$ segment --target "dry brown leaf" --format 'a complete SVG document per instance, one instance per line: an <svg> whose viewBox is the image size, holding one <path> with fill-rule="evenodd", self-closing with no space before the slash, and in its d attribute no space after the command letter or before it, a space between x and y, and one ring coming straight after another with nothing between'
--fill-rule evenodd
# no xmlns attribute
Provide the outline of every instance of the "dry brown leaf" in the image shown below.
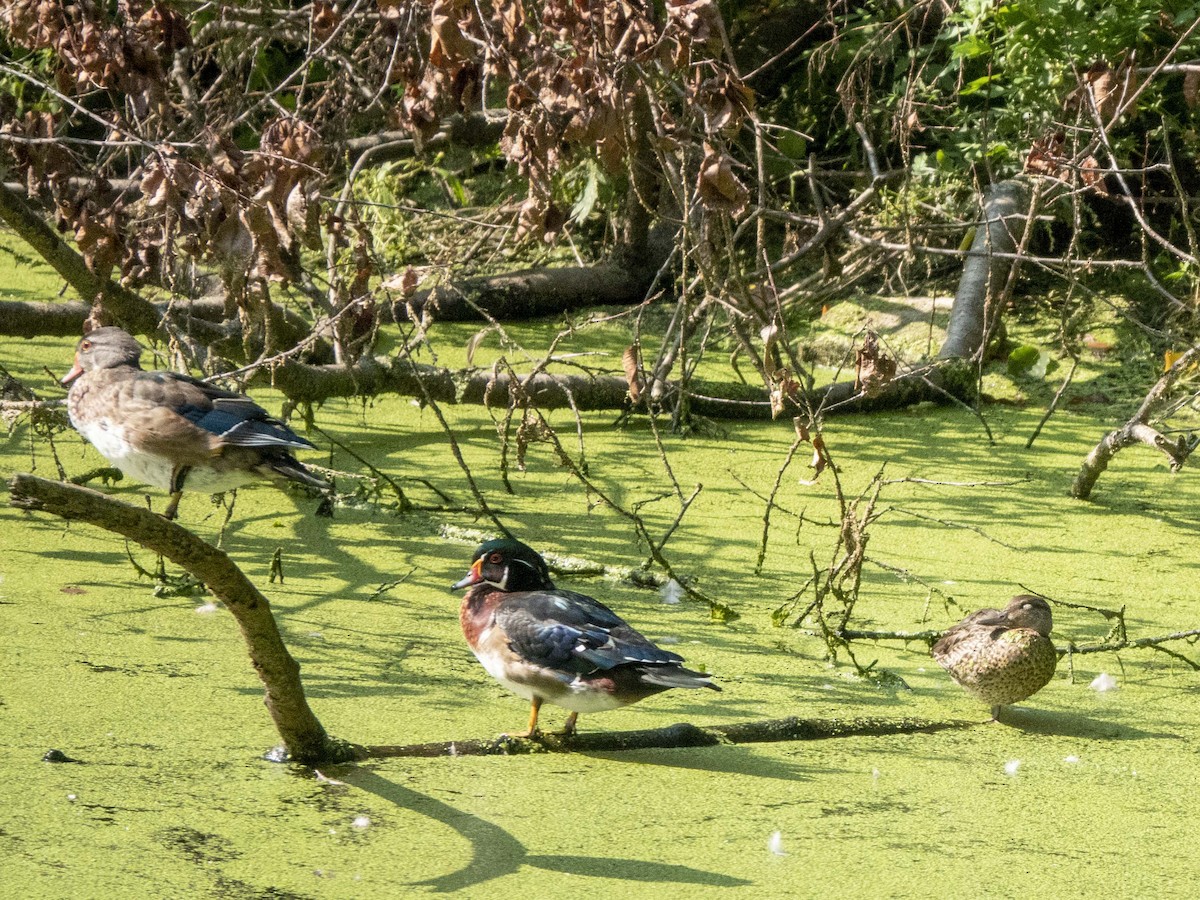
<svg viewBox="0 0 1200 900"><path fill-rule="evenodd" d="M622 363L628 385L629 396L634 403L638 403L641 392L641 383L639 353L637 344L632 344L625 349L622 358Z"/></svg>
<svg viewBox="0 0 1200 900"><path fill-rule="evenodd" d="M222 265L222 269L232 272L243 272L248 269L254 253L254 240L249 228L245 224L241 215L235 213L228 216L217 229L210 246L211 252Z"/></svg>
<svg viewBox="0 0 1200 900"><path fill-rule="evenodd" d="M114 227L114 217L108 216L102 221L90 218L85 209L79 216L79 223L75 231L75 241L89 270L102 278L107 278L120 256L120 243Z"/></svg>
<svg viewBox="0 0 1200 900"><path fill-rule="evenodd" d="M721 15L716 0L667 0L667 10L670 23L682 29L693 42L702 43L719 40L721 31Z"/></svg>
<svg viewBox="0 0 1200 900"><path fill-rule="evenodd" d="M733 172L733 161L729 156L719 152L710 146L705 145L706 154L700 168L697 187L702 204L711 209L726 212L736 216L745 208L749 200L749 191Z"/></svg>
<svg viewBox="0 0 1200 900"><path fill-rule="evenodd" d="M722 77L706 79L700 86L696 94L696 103L703 112L706 131L711 134L726 130L734 130L741 124L747 114L754 106L754 93L742 82L733 76L728 74Z"/></svg>
<svg viewBox="0 0 1200 900"><path fill-rule="evenodd" d="M814 479L822 473L828 466L828 458L826 454L825 445L821 434L813 435L812 441L813 447L813 458L810 464L810 468L814 469Z"/></svg>
<svg viewBox="0 0 1200 900"><path fill-rule="evenodd" d="M1094 156L1089 156L1080 163L1080 174L1083 184L1103 196L1111 195L1105 184L1105 174L1100 168L1098 162Z"/></svg>
<svg viewBox="0 0 1200 900"><path fill-rule="evenodd" d="M1131 59L1127 58L1115 71L1107 63L1101 62L1094 64L1084 73L1083 80L1085 88L1090 91L1097 110L1105 122L1111 121L1125 99L1131 95L1138 87L1136 72L1131 63ZM1133 107L1128 107L1125 112L1131 112Z"/></svg>
<svg viewBox="0 0 1200 900"><path fill-rule="evenodd" d="M813 456L808 466L814 470L814 477L810 479L799 479L798 482L803 485L812 485L817 483L820 475L829 465L829 460L823 438L819 432L811 433L806 421L798 416L793 419L797 439L802 442L811 441L813 448Z"/></svg>
<svg viewBox="0 0 1200 900"><path fill-rule="evenodd" d="M375 0L381 16L384 20L398 20L409 14L410 10L410 5L408 0Z"/></svg>
<svg viewBox="0 0 1200 900"><path fill-rule="evenodd" d="M475 333L468 341L466 345L466 357L468 366L472 366L475 353L480 345L487 336L494 330L491 325Z"/></svg>
<svg viewBox="0 0 1200 900"><path fill-rule="evenodd" d="M1189 109L1195 109L1200 102L1200 71L1193 69L1189 69L1185 75L1182 84L1182 93L1185 103Z"/></svg>
<svg viewBox="0 0 1200 900"><path fill-rule="evenodd" d="M285 212L288 225L305 246L313 250L320 250L322 246L319 223L319 215L316 203L317 195L316 190L309 194L301 182L297 182L290 191L285 202Z"/></svg>
<svg viewBox="0 0 1200 900"><path fill-rule="evenodd" d="M429 63L437 68L452 69L473 58L475 46L463 35L460 24L464 12L468 5L460 0L434 0L431 11L431 40L429 56Z"/></svg>
<svg viewBox="0 0 1200 900"><path fill-rule="evenodd" d="M880 348L877 336L873 331L867 331L862 346L858 351L856 359L856 370L855 389L862 392L866 397L877 396L896 377L897 361Z"/></svg>
<svg viewBox="0 0 1200 900"><path fill-rule="evenodd" d="M381 282L380 288L386 290L395 290L400 292L407 298L412 296L418 286L420 277L416 269L410 266L401 273L395 274Z"/></svg>
<svg viewBox="0 0 1200 900"><path fill-rule="evenodd" d="M510 53L521 45L527 34L525 27L525 21L523 5L515 0L493 0L493 7L496 19L500 23L505 45Z"/></svg>
<svg viewBox="0 0 1200 900"><path fill-rule="evenodd" d="M313 3L311 20L314 37L320 41L324 41L332 35L340 22L342 16L333 5L325 0L317 0Z"/></svg>
<svg viewBox="0 0 1200 900"><path fill-rule="evenodd" d="M1064 166L1065 160L1062 155L1063 148L1065 141L1065 134L1061 131L1045 135L1034 141L1025 162L1025 171L1034 174L1045 175L1065 180L1070 180Z"/></svg>
<svg viewBox="0 0 1200 900"><path fill-rule="evenodd" d="M147 172L140 184L140 188L145 199L147 207L153 209L161 208L167 205L172 198L172 186L162 166L152 166Z"/></svg>
<svg viewBox="0 0 1200 900"><path fill-rule="evenodd" d="M789 401L796 403L800 390L800 385L787 367L782 367L771 374L771 382L770 401L773 418L777 418L785 409ZM807 436L805 435L800 439L807 440Z"/></svg>

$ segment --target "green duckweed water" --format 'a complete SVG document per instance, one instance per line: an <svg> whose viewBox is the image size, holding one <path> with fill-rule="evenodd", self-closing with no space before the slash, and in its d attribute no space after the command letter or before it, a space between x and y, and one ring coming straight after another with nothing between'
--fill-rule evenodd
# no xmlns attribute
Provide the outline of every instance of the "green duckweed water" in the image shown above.
<svg viewBox="0 0 1200 900"><path fill-rule="evenodd" d="M156 597L126 557L152 569L153 556L103 531L12 510L0 504L0 884L17 897L389 897L453 891L465 896L758 897L1194 896L1200 677L1177 658L1148 651L1078 656L1039 695L1010 712L1011 726L984 725L924 734L628 753L390 760L313 772L260 759L277 741L233 618L201 597ZM1027 587L1063 600L1127 609L1131 637L1200 627L1196 542L1200 519L1194 468L1173 478L1149 451L1123 452L1086 505L1065 494L1082 456L1125 407L1068 409L1052 419L1032 451L1022 449L1041 409L989 407L994 446L967 411L931 408L832 422L826 434L849 491L860 491L886 461L889 477L1018 483L974 488L903 483L886 487L867 555L908 575L867 566L856 622L877 628L941 627ZM487 529L462 513L395 513L367 504L318 520L311 501L267 488L241 491L222 545L269 597L318 716L333 735L366 744L481 738L523 727L527 706L493 682L465 648L448 584L463 575L473 546L438 536L440 524ZM928 659L923 646L858 645L857 656L901 677L908 687L882 687L824 659L824 644L796 629L771 627L770 614L832 550L832 531L777 514L762 577L753 577L763 506L737 480L767 494L792 437L786 425L734 425L727 434L664 438L682 488L705 487L666 550L683 573L742 613L731 625L711 624L704 609L604 579L559 580L608 602L642 630L718 676L724 693L673 691L618 712L581 717L585 731L784 717L916 716L983 721L987 716ZM542 447L533 449L509 496L498 479L495 428L484 410L444 408L481 487L515 532L540 549L633 566L645 557L626 522L590 500ZM393 476L421 503L435 502L419 476L466 505L471 500L434 417L403 398L329 402L316 413L321 427ZM648 428L612 429L609 414L584 418L591 477L626 505L670 490ZM56 395L43 366L66 371L71 339L0 344L0 363L40 392ZM785 478L779 503L818 521L835 513L828 479L806 487L802 461ZM50 450L21 424L2 443L0 470L56 474ZM1057 642L1094 643L1108 628L1095 613L1055 607ZM202 496L186 495L181 522L214 541L225 513ZM69 432L57 438L59 457L71 475L100 464L94 451ZM658 534L675 518L674 500L643 509ZM126 481L105 491L139 504L146 491ZM285 582L267 583L275 548L282 548ZM1088 688L1101 671L1116 677L1117 691ZM360 472L354 459L334 451L333 467ZM256 389L258 400L278 410L279 395ZM79 762L43 762L52 747ZM547 709L546 725L560 725L563 711Z"/></svg>

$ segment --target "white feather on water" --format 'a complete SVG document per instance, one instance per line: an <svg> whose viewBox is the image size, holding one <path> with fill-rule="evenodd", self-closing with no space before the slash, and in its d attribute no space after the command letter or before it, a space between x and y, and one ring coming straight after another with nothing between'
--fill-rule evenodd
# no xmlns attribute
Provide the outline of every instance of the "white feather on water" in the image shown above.
<svg viewBox="0 0 1200 900"><path fill-rule="evenodd" d="M1116 678L1106 673L1101 673L1090 683L1089 688L1097 692L1107 692L1117 690L1119 686Z"/></svg>
<svg viewBox="0 0 1200 900"><path fill-rule="evenodd" d="M661 599L664 604L674 605L680 602L684 592L682 587L675 579L670 579L664 584L660 590L660 595Z"/></svg>

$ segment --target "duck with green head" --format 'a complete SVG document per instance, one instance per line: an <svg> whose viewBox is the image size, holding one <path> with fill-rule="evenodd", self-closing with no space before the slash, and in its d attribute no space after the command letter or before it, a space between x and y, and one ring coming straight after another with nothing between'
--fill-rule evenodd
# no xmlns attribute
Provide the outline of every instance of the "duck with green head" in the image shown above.
<svg viewBox="0 0 1200 900"><path fill-rule="evenodd" d="M544 702L570 710L563 734L574 735L578 714L617 709L674 687L720 689L708 675L683 668L681 656L657 647L607 607L587 595L555 588L543 557L522 542L513 539L498 539L482 544L475 552L469 573L452 588L470 587L460 607L460 622L468 644L486 670L504 686L532 703L527 737L538 734L539 711Z"/></svg>

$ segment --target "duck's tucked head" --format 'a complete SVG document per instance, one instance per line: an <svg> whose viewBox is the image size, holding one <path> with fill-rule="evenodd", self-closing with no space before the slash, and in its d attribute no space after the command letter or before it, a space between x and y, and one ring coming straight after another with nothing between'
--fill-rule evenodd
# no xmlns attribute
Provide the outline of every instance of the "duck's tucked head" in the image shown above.
<svg viewBox="0 0 1200 900"><path fill-rule="evenodd" d="M1048 638L1053 626L1051 609L1047 602L1042 598L1031 595L1017 595L1010 601L1004 612L1007 619L1015 627L1028 628Z"/></svg>
<svg viewBox="0 0 1200 900"><path fill-rule="evenodd" d="M482 544L475 552L470 570L464 578L452 586L456 589L486 583L504 592L550 590L554 588L546 563L538 553L522 542L512 539L497 539Z"/></svg>
<svg viewBox="0 0 1200 900"><path fill-rule="evenodd" d="M142 349L135 339L120 328L108 326L95 329L83 337L77 346L74 368L61 380L65 384L69 384L84 373L102 369L126 366L138 367Z"/></svg>

